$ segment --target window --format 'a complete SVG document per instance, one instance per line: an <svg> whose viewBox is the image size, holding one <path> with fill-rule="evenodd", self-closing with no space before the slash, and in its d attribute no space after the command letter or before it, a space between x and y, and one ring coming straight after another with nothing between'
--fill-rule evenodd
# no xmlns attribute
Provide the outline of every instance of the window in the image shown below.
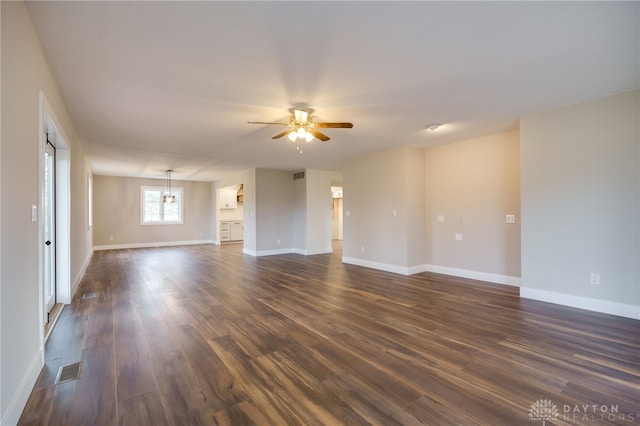
<svg viewBox="0 0 640 426"><path fill-rule="evenodd" d="M87 215L88 229L90 230L92 226L93 214L92 210L93 204L93 196L92 181L92 177L89 173L87 176Z"/></svg>
<svg viewBox="0 0 640 426"><path fill-rule="evenodd" d="M145 225L160 224L183 224L183 188L172 188L171 192L175 197L175 203L163 203L163 197L167 192L165 188L159 187L149 187L143 186L141 189L141 224Z"/></svg>

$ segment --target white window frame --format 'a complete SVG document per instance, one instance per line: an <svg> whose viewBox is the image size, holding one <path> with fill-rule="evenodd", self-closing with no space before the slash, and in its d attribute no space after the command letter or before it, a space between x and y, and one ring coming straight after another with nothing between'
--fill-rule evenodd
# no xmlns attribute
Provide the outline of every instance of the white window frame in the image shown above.
<svg viewBox="0 0 640 426"><path fill-rule="evenodd" d="M145 221L145 192L150 191L158 191L162 197L167 191L166 187L140 186L140 225L180 225L184 223L184 192L182 187L172 187L171 190L172 194L178 195L176 200L179 204L180 221L163 220L164 209L161 207L160 209L161 221Z"/></svg>
<svg viewBox="0 0 640 426"><path fill-rule="evenodd" d="M87 178L87 217L88 229L91 230L93 222L93 190L92 175L88 173Z"/></svg>

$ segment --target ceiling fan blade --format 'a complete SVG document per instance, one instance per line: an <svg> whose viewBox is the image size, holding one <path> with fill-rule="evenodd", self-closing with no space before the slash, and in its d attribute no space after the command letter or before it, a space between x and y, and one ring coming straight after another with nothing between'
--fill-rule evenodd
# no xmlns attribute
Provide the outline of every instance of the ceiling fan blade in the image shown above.
<svg viewBox="0 0 640 426"><path fill-rule="evenodd" d="M353 124L348 122L325 122L323 123L315 123L315 126L321 128L353 128Z"/></svg>
<svg viewBox="0 0 640 426"><path fill-rule="evenodd" d="M330 138L324 134L314 129L311 129L307 131L313 135L313 136L322 141L326 141L330 140Z"/></svg>
<svg viewBox="0 0 640 426"><path fill-rule="evenodd" d="M290 128L292 129L287 129L283 131L272 137L272 139L277 139L287 135L295 130L294 128Z"/></svg>
<svg viewBox="0 0 640 426"><path fill-rule="evenodd" d="M289 125L290 123L272 122L261 122L253 121L249 121L247 123L252 124L256 124L275 125Z"/></svg>

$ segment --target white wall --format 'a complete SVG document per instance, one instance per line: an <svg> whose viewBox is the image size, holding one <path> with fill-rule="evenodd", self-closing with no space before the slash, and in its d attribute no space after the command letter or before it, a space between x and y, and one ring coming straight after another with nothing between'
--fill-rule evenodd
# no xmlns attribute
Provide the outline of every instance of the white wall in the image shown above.
<svg viewBox="0 0 640 426"><path fill-rule="evenodd" d="M640 118L640 90L521 118L522 208L522 296L640 318L640 248L639 168L640 140L638 125ZM600 274L600 285L590 285L591 272Z"/></svg>
<svg viewBox="0 0 640 426"><path fill-rule="evenodd" d="M71 254L70 273L72 279L81 275L83 266L91 254L91 238L86 217L86 176L90 173L83 150L53 77L42 53L40 44L25 6L23 2L1 2L1 96L2 110L0 188L2 199L1 206L0 291L2 295L0 310L0 420L3 425L12 425L16 423L43 364L42 325L40 321L39 243L38 238L39 223L31 223L31 204L39 205L39 91L43 92L49 103L70 146L71 197L70 250Z"/></svg>
<svg viewBox="0 0 640 426"><path fill-rule="evenodd" d="M306 169L304 179L293 180L293 172L263 169L252 169L238 175L230 176L213 183L213 194L217 189L244 183L244 222L245 230L244 253L256 256L296 252L306 255L331 252L331 181L341 178L341 174L337 172ZM218 210L214 207L212 211L214 216ZM214 218L212 222L217 223L219 218Z"/></svg>
<svg viewBox="0 0 640 426"><path fill-rule="evenodd" d="M2 140L3 138L0 130L0 242L2 242L2 211L3 207L2 188ZM5 412L7 411L3 396L3 387L0 383L0 425L4 424ZM2 293L2 244L0 243L0 321L2 321L3 316L2 311L3 302ZM2 331L0 322L0 377L2 377L3 362L2 361L3 347L1 335ZM0 36L2 33L2 7L0 7ZM0 60L0 83L2 80L2 74L1 57ZM0 112L0 129L2 128L2 115ZM0 95L2 91L0 87ZM1 42L1 35L0 40Z"/></svg>
<svg viewBox="0 0 640 426"><path fill-rule="evenodd" d="M431 148L425 151L426 169L426 200L428 205L426 219L427 232L426 239L428 245L426 262L438 271L481 278L483 274L492 274L483 278L503 283L518 284L521 273L520 256L520 174L519 139L517 131L513 131ZM515 214L516 224L505 224L505 214ZM462 233L463 241L456 241L455 233ZM436 222L439 215L444 216L444 222Z"/></svg>
<svg viewBox="0 0 640 426"><path fill-rule="evenodd" d="M424 196L426 188L425 163L424 150L416 148L408 148L406 166L404 172L405 186L404 184L405 197L407 204L407 228L405 232L407 233L407 265L415 271L421 270L425 260L427 243L425 238L426 228L426 200Z"/></svg>
<svg viewBox="0 0 640 426"><path fill-rule="evenodd" d="M291 172L265 169L255 169L255 181L256 189L255 196L256 202L255 206L256 224L256 255L263 255L292 252L294 247L293 241L294 201L294 193L293 176Z"/></svg>
<svg viewBox="0 0 640 426"><path fill-rule="evenodd" d="M304 254L313 254L328 253L332 252L331 224L332 216L332 203L331 186L333 181L341 179L341 174L337 172L326 171L311 169L306 169L306 224Z"/></svg>
<svg viewBox="0 0 640 426"><path fill-rule="evenodd" d="M164 187L167 182L163 179L148 179L94 175L93 180L93 197L94 207L93 240L97 248L109 248L143 246L151 244L190 243L206 243L212 239L210 218L211 214L211 183L190 181L172 180L172 188L183 188L183 224L169 225L140 225L141 211L140 192L142 186Z"/></svg>
<svg viewBox="0 0 640 426"><path fill-rule="evenodd" d="M428 270L507 284L518 285L520 274L519 162L518 137L516 131L427 149L401 147L379 152L347 161L343 164L344 206L344 261L394 272L409 274ZM517 223L506 225L505 214L516 214ZM455 233L463 233L463 241L455 241ZM445 216L445 223L435 222L438 215Z"/></svg>
<svg viewBox="0 0 640 426"><path fill-rule="evenodd" d="M342 164L344 198L343 203L344 221L343 262L350 263L401 273L411 273L415 267L424 262L424 242L409 236L415 232L421 233L424 229L423 215L417 223L416 216L424 211L424 193L422 181L424 176L424 159L422 150L404 146L374 153L346 161ZM416 259L423 259L416 265L410 263ZM411 159L416 156L420 159L417 163ZM416 195L411 191L414 187L418 188ZM419 199L410 201L411 196Z"/></svg>
<svg viewBox="0 0 640 426"><path fill-rule="evenodd" d="M293 234L293 246L294 250L300 253L304 253L307 245L307 236L306 232L307 222L307 216L310 212L307 207L307 174L305 171L305 178L297 179L293 181L294 198L293 203L293 217L292 228Z"/></svg>

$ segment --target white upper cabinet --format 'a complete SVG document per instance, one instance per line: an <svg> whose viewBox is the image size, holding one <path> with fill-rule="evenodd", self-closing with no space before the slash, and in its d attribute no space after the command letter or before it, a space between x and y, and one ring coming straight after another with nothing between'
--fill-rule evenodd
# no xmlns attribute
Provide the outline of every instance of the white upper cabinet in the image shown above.
<svg viewBox="0 0 640 426"><path fill-rule="evenodd" d="M232 189L220 189L220 209L233 209L237 208L237 191Z"/></svg>

